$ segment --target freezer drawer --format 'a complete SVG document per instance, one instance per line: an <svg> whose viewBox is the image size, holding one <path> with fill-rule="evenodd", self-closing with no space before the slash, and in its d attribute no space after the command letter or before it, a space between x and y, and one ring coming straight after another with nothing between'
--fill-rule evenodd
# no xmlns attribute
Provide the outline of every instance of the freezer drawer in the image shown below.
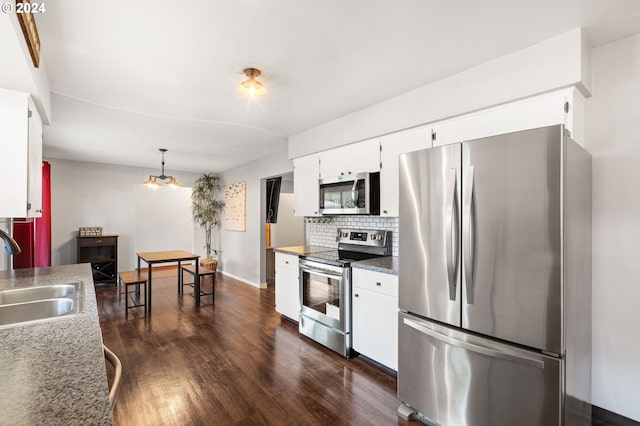
<svg viewBox="0 0 640 426"><path fill-rule="evenodd" d="M398 398L424 415L431 421L441 425L484 425L488 426L513 425L561 425L563 360L488 340L418 318L401 312L399 318L399 347Z"/></svg>

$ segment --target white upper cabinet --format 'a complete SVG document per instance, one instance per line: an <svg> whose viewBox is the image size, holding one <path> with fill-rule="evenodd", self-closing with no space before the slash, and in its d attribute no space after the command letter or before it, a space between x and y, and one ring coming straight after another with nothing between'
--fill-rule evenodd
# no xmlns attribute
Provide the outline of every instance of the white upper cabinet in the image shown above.
<svg viewBox="0 0 640 426"><path fill-rule="evenodd" d="M399 176L399 156L403 153L424 149L431 147L431 127L420 127L384 136L381 140L380 200L381 204L380 216L389 216L394 217L398 216L399 202L398 196Z"/></svg>
<svg viewBox="0 0 640 426"><path fill-rule="evenodd" d="M524 130L559 124L564 124L566 129L570 131L573 139L582 145L582 117L584 98L575 88L569 88L491 108L437 123L433 125L434 139L433 145L438 146Z"/></svg>
<svg viewBox="0 0 640 426"><path fill-rule="evenodd" d="M0 217L10 218L37 217L42 216L42 123L39 115L30 98L30 94L0 89L0 141L1 145L0 166L0 179L3 183L5 189L0 196Z"/></svg>
<svg viewBox="0 0 640 426"><path fill-rule="evenodd" d="M320 176L322 179L329 178L335 178L341 176L346 176L366 172L378 172L380 169L380 148L379 139L373 139L344 146L326 151L320 153Z"/></svg>
<svg viewBox="0 0 640 426"><path fill-rule="evenodd" d="M293 160L294 166L294 216L319 216L319 163L320 159L319 154L312 154L307 156L297 158Z"/></svg>

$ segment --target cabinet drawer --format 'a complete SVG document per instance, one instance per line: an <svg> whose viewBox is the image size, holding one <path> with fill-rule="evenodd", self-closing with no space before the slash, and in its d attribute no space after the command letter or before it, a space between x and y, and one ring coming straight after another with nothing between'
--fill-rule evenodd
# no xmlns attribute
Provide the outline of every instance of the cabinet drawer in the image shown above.
<svg viewBox="0 0 640 426"><path fill-rule="evenodd" d="M112 246L116 245L117 241L117 237L82 237L78 239L78 245L81 247L107 246Z"/></svg>
<svg viewBox="0 0 640 426"><path fill-rule="evenodd" d="M298 264L299 259L297 255L287 254L276 252L275 257L275 265L276 269L281 268L291 269L298 271L299 262Z"/></svg>
<svg viewBox="0 0 640 426"><path fill-rule="evenodd" d="M354 288L359 288L384 294L389 296L396 297L398 296L398 278L396 275L388 274L357 268L352 268L352 280Z"/></svg>

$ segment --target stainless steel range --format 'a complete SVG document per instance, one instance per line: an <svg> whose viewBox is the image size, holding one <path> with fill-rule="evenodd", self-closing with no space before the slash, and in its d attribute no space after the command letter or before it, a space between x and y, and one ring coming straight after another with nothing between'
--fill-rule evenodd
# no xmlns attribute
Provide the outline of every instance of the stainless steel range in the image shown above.
<svg viewBox="0 0 640 426"><path fill-rule="evenodd" d="M351 262L361 260L391 255L391 231L379 230L357 230L339 228L337 232L338 250L301 255L299 264L301 313L299 319L299 332L348 358L351 354L352 343L351 330Z"/></svg>

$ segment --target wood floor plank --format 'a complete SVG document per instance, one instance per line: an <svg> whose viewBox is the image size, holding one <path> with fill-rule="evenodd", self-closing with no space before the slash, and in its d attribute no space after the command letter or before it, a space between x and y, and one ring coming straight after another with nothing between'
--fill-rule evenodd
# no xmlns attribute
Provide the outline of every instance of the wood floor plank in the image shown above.
<svg viewBox="0 0 640 426"><path fill-rule="evenodd" d="M100 320L104 342L121 358L124 374L121 389L114 411L114 424L119 425L302 425L367 425L410 424L395 416L400 401L396 398L396 379L386 371L360 358L346 359L298 333L297 324L283 319L274 310L274 288L258 289L219 274L215 286L215 302L209 297L203 297L201 306L197 308L188 287L183 295L177 295L176 272L164 271L154 278L153 300L154 312L146 317L142 309L130 310L128 320L124 316L124 306L119 304L115 288L97 288Z"/></svg>

